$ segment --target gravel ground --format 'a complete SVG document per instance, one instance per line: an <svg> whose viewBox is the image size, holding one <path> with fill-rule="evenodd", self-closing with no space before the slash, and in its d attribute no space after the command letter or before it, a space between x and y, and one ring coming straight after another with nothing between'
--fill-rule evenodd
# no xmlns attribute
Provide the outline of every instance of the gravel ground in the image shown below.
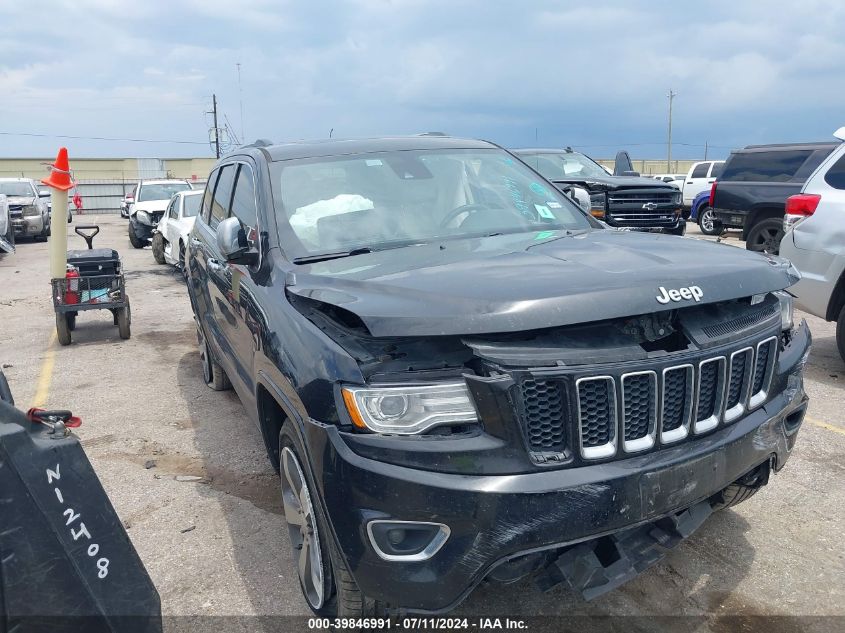
<svg viewBox="0 0 845 633"><path fill-rule="evenodd" d="M0 261L0 360L21 408L39 404L71 409L85 420L78 435L161 594L163 613L182 616L308 614L300 592L282 517L276 476L267 461L260 436L233 392L211 392L202 382L192 316L183 281L173 267L155 265L150 249L132 250L126 235L126 221L114 216L91 217L103 227L94 245L118 249L123 258L132 306L132 339L121 341L107 311L80 313L72 347L60 347L54 339L54 315L49 297L47 245L33 242L19 243L17 253ZM845 616L845 569L841 536L845 527L845 426L843 422L845 367L836 350L833 325L808 316L815 342L805 378L812 404L790 463L759 494L735 510L718 513L660 563L623 587L588 604L562 586L542 595L527 580L510 586L481 585L458 610L460 614L484 616L509 615L740 615ZM56 364L43 403L35 403L43 361L52 354ZM796 630L796 620L786 620L777 630ZM82 239L72 236L71 248L83 248ZM713 621L702 630L719 630Z"/></svg>

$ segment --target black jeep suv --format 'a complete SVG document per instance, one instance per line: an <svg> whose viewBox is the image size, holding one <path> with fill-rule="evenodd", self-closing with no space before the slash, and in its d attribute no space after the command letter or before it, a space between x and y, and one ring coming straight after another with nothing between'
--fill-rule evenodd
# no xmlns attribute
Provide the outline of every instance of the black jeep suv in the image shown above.
<svg viewBox="0 0 845 633"><path fill-rule="evenodd" d="M721 174L711 188L710 206L718 223L725 228L740 228L748 250L778 254L783 231L783 221L786 199L792 195L799 193L807 179L839 143L804 143L799 144L751 145L731 153Z"/></svg>
<svg viewBox="0 0 845 633"><path fill-rule="evenodd" d="M303 594L316 614L349 616L449 610L485 578L508 582L530 573L545 587L564 581L592 597L635 575L695 529L713 510L745 500L786 464L807 406L801 374L811 340L806 324L793 325L790 295L780 292L798 279L789 262L714 243L606 229L513 154L486 142L432 136L249 146L221 159L211 173L188 253L189 294L196 319L205 381L216 390L234 386L250 417L259 425L271 460L281 473L282 502Z"/></svg>

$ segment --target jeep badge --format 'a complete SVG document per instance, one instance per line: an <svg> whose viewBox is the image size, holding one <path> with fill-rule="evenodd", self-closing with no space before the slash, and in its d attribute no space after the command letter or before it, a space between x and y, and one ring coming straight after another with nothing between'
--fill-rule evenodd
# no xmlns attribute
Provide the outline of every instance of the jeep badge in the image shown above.
<svg viewBox="0 0 845 633"><path fill-rule="evenodd" d="M660 293L656 298L659 303L666 304L671 301L676 302L683 300L693 299L698 303L703 296L703 292L701 288L697 286L684 287L677 289L672 289L668 290L661 286L659 289Z"/></svg>

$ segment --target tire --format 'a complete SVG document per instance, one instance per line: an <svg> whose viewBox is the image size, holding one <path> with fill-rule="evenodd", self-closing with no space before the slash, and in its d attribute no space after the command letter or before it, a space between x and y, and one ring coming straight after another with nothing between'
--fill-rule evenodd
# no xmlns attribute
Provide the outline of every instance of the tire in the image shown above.
<svg viewBox="0 0 845 633"><path fill-rule="evenodd" d="M746 245L747 250L758 252L763 252L775 255L779 254L779 248L781 240L784 234L783 229L783 219L769 218L759 222L752 227L747 236Z"/></svg>
<svg viewBox="0 0 845 633"><path fill-rule="evenodd" d="M672 229L665 229L663 233L671 235L681 236L685 235L686 229L686 222L682 222L678 228Z"/></svg>
<svg viewBox="0 0 845 633"><path fill-rule="evenodd" d="M719 235L724 231L722 224L716 218L712 208L708 206L704 206L699 210L697 222L700 230L702 234L710 236Z"/></svg>
<svg viewBox="0 0 845 633"><path fill-rule="evenodd" d="M720 510L730 508L750 499L760 489L767 484L770 470L769 462L765 462L733 483L729 485L710 499L711 504L714 510Z"/></svg>
<svg viewBox="0 0 845 633"><path fill-rule="evenodd" d="M186 282L188 278L188 272L186 266L186 262L185 255L186 255L184 243L180 239L179 246L179 258L178 260L181 273Z"/></svg>
<svg viewBox="0 0 845 633"><path fill-rule="evenodd" d="M130 338L131 334L131 313L129 305L125 307L117 310L117 324L120 338L126 340Z"/></svg>
<svg viewBox="0 0 845 633"><path fill-rule="evenodd" d="M155 261L159 264L165 264L166 262L164 254L164 239L162 233L155 233L152 239L152 250Z"/></svg>
<svg viewBox="0 0 845 633"><path fill-rule="evenodd" d="M310 478L303 457L306 453L290 422L285 422L279 434L280 473L284 513L291 542L291 546L303 596L311 609L317 616L348 618L387 616L387 606L364 595L357 586L334 542L313 483ZM314 568L319 568L319 574L303 574L301 570L310 571ZM301 556L308 559L308 566L302 565ZM302 507L310 504L310 509Z"/></svg>
<svg viewBox="0 0 845 633"><path fill-rule="evenodd" d="M842 359L845 360L845 307L844 305L838 316L836 324L836 342L839 353Z"/></svg>
<svg viewBox="0 0 845 633"><path fill-rule="evenodd" d="M141 249L146 245L144 241L140 240L136 235L134 231L130 220L129 226L128 230L129 240L132 246L137 249Z"/></svg>
<svg viewBox="0 0 845 633"><path fill-rule="evenodd" d="M206 385L215 391L223 391L231 388L231 384L224 370L216 360L201 328L198 328L197 334L200 347L200 354L203 372L203 377Z"/></svg>
<svg viewBox="0 0 845 633"><path fill-rule="evenodd" d="M66 317L68 328L71 332L75 330L76 324L77 313L72 312L70 313L66 313Z"/></svg>
<svg viewBox="0 0 845 633"><path fill-rule="evenodd" d="M71 333L65 313L56 313L56 323L57 337L60 344L64 346L70 345L72 341Z"/></svg>

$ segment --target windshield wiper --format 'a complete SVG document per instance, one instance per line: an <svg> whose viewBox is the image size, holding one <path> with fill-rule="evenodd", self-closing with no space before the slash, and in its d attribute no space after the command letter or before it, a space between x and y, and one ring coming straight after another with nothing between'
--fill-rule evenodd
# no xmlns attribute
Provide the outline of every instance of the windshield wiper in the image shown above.
<svg viewBox="0 0 845 633"><path fill-rule="evenodd" d="M314 263L347 257L364 254L372 253L374 251L369 247L360 247L347 251L318 254L294 258L292 263L301 264Z"/></svg>

